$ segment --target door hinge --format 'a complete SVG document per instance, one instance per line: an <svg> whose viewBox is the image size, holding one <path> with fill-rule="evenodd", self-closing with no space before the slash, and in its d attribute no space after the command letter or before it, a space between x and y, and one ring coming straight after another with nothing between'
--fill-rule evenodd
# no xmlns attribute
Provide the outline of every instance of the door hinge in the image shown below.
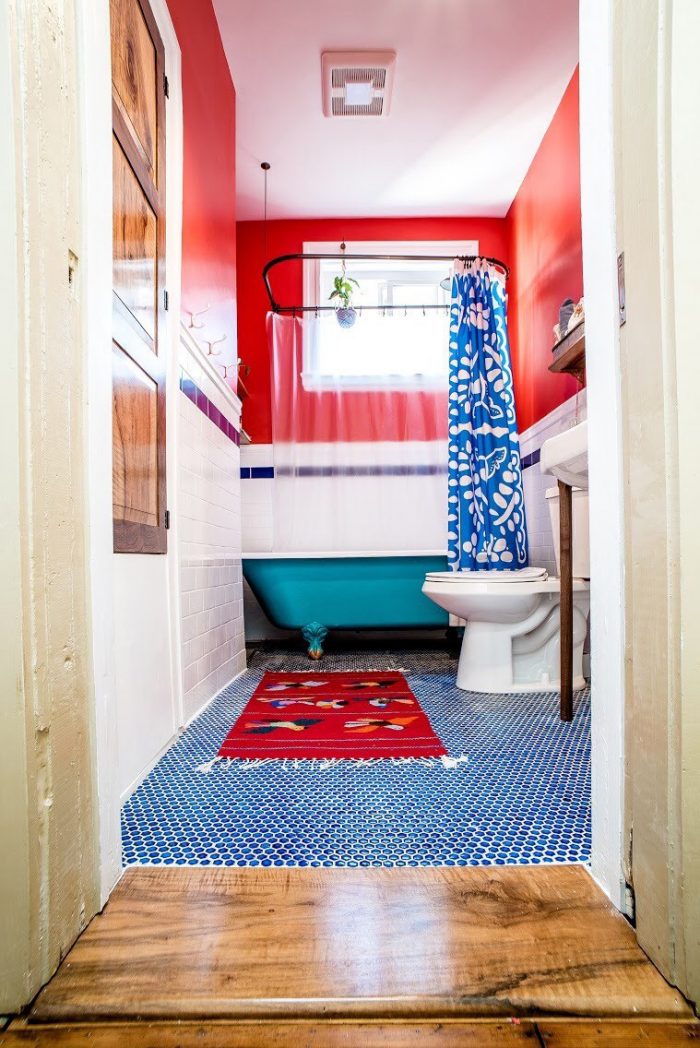
<svg viewBox="0 0 700 1048"><path fill-rule="evenodd" d="M164 94L166 98L169 98L169 81L167 75L164 74L163 80L163 84Z"/></svg>
<svg viewBox="0 0 700 1048"><path fill-rule="evenodd" d="M624 915L632 926L636 926L636 900L634 888L632 884L626 882L624 889Z"/></svg>
<svg viewBox="0 0 700 1048"><path fill-rule="evenodd" d="M169 308L169 294L167 289L163 289L163 307L166 312Z"/></svg>
<svg viewBox="0 0 700 1048"><path fill-rule="evenodd" d="M170 530L170 511L166 508L164 516L164 526L166 530Z"/></svg>

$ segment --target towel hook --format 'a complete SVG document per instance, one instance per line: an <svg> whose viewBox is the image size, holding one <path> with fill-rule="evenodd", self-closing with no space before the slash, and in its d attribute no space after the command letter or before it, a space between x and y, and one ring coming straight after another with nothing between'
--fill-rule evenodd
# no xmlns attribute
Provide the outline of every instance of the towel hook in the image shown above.
<svg viewBox="0 0 700 1048"><path fill-rule="evenodd" d="M208 347L207 352L207 356L219 356L222 350L214 351L213 347L226 341L228 335L224 334L220 338L212 340L204 339L202 340Z"/></svg>
<svg viewBox="0 0 700 1048"><path fill-rule="evenodd" d="M212 307L208 303L205 308L197 311L184 311L190 315L190 321L187 328L198 330L204 328L204 323L196 323L196 318L203 315Z"/></svg>

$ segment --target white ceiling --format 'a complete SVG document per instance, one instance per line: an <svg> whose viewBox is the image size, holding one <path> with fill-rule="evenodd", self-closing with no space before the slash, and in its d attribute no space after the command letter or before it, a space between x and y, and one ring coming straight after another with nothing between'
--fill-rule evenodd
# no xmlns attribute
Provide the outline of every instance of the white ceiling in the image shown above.
<svg viewBox="0 0 700 1048"><path fill-rule="evenodd" d="M286 0L213 0L237 93L237 173L238 217L242 220L263 217L262 160L271 162L268 215L272 218L472 215L503 216L517 191L578 61L578 0ZM320 54L323 50L391 49L398 52L391 114L385 118L325 118L322 113Z"/></svg>

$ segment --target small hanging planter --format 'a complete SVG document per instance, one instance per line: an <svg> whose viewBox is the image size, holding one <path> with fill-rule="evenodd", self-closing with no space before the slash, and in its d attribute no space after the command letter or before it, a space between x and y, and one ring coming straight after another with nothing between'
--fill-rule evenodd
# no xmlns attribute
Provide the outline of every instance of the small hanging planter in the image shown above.
<svg viewBox="0 0 700 1048"><path fill-rule="evenodd" d="M357 319L357 311L351 307L338 307L336 310L336 319L340 327L347 329L353 327Z"/></svg>
<svg viewBox="0 0 700 1048"><path fill-rule="evenodd" d="M336 319L340 327L347 329L353 327L357 319L357 311L353 308L351 303L354 290L359 287L358 281L346 275L346 262L342 258L342 274L334 278L334 288L329 297L329 301L337 301ZM345 251L345 244L341 244L341 250Z"/></svg>

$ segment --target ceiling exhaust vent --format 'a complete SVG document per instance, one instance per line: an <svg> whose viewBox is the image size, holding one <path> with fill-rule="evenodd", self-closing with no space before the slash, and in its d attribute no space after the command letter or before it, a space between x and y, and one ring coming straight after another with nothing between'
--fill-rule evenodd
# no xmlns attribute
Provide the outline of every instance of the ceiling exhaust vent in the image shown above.
<svg viewBox="0 0 700 1048"><path fill-rule="evenodd" d="M385 116L389 113L396 57L393 51L361 51L357 52L322 52L323 111L325 116L334 117Z"/></svg>

